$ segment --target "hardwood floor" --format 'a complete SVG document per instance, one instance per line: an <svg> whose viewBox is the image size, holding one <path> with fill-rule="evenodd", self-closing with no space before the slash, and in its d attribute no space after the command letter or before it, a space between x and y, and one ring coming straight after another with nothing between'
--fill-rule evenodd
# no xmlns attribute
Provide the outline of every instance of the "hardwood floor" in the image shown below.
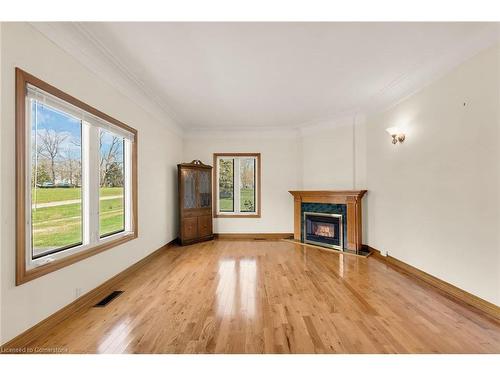
<svg viewBox="0 0 500 375"><path fill-rule="evenodd" d="M365 258L337 254L282 241L211 241L182 248L176 247L164 252L142 268L122 281L118 288L125 292L104 308L88 308L61 323L57 328L29 345L38 348L66 348L69 352L112 353L500 353L500 325L488 317L442 295L431 287L399 272L373 257Z"/></svg>

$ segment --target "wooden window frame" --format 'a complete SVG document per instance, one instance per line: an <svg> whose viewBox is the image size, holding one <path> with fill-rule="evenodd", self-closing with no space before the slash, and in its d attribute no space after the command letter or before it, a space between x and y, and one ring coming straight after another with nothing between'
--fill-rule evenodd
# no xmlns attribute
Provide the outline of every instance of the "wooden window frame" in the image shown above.
<svg viewBox="0 0 500 375"><path fill-rule="evenodd" d="M261 158L261 153L213 153L213 169L214 173L213 180L213 218L261 218L261 171L262 167ZM220 157L252 157L256 158L257 170L256 176L257 178L256 189L257 187L256 202L257 210L255 214L236 214L232 212L223 214L219 213L218 208L218 204L219 204L217 195L218 187L218 177L217 179L218 168L217 159Z"/></svg>
<svg viewBox="0 0 500 375"><path fill-rule="evenodd" d="M137 130L96 109L19 68L15 68L16 104L15 120L16 158L16 285L20 285L37 278L132 240L138 237L138 204L137 143ZM26 139L26 94L28 83L58 98L134 135L134 141L131 148L131 181L130 185L132 189L131 196L132 203L131 210L131 231L124 235L78 252L28 270L26 264L26 237L26 218L26 199L27 185L26 181L27 151L28 143Z"/></svg>

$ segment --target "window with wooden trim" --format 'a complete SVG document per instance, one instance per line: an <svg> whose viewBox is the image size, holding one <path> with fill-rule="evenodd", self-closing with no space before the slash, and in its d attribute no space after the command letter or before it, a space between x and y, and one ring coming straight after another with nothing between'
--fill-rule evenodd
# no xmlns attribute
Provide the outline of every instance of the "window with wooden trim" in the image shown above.
<svg viewBox="0 0 500 375"><path fill-rule="evenodd" d="M259 153L214 153L214 169L215 173L214 184L214 217L260 217L260 179L261 161Z"/></svg>
<svg viewBox="0 0 500 375"><path fill-rule="evenodd" d="M16 283L20 284L137 237L137 131L21 70L16 68L16 127L17 211L17 264Z"/></svg>

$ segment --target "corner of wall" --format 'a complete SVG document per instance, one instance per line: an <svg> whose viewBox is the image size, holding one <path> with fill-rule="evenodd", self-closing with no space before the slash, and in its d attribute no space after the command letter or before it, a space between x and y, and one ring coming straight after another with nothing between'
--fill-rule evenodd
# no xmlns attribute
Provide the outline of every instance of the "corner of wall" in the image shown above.
<svg viewBox="0 0 500 375"><path fill-rule="evenodd" d="M367 189L367 148L366 125L366 117L363 115L356 115L353 120L353 163L354 169L353 173L354 177L353 189Z"/></svg>
<svg viewBox="0 0 500 375"><path fill-rule="evenodd" d="M297 155L296 153L297 159L298 159L296 163L297 167L297 187L296 185L297 190L301 190L304 189L304 160L303 153L304 153L302 137L300 133L301 132L297 132L296 144L297 150Z"/></svg>
<svg viewBox="0 0 500 375"><path fill-rule="evenodd" d="M355 116L353 120L353 180L353 189L358 190L364 189L368 191L367 176L367 120L366 116L361 114ZM362 236L364 244L368 244L368 227L369 223L368 218L368 205L366 201L369 197L369 190L368 193L364 200L362 207Z"/></svg>
<svg viewBox="0 0 500 375"><path fill-rule="evenodd" d="M497 274L497 300L500 305L500 188L497 191L497 220L498 224L497 229L497 265L498 269ZM496 154L497 165L497 186L500 187L500 162L500 151L498 148L496 149L497 155ZM497 76L497 89L499 92L497 102L497 108L500 108L500 73ZM497 46L497 69L500 71L500 42ZM500 146L500 126L497 131L497 142ZM496 120L498 125L500 123L500 116L499 114Z"/></svg>

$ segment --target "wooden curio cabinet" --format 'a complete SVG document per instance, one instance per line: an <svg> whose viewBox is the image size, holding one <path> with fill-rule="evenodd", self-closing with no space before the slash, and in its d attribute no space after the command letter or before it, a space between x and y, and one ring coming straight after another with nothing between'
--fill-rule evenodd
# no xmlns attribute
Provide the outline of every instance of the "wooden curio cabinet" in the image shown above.
<svg viewBox="0 0 500 375"><path fill-rule="evenodd" d="M212 220L212 167L204 164L198 160L194 160L190 163L186 163L178 164L178 180L179 202L179 240L182 245L213 239Z"/></svg>

